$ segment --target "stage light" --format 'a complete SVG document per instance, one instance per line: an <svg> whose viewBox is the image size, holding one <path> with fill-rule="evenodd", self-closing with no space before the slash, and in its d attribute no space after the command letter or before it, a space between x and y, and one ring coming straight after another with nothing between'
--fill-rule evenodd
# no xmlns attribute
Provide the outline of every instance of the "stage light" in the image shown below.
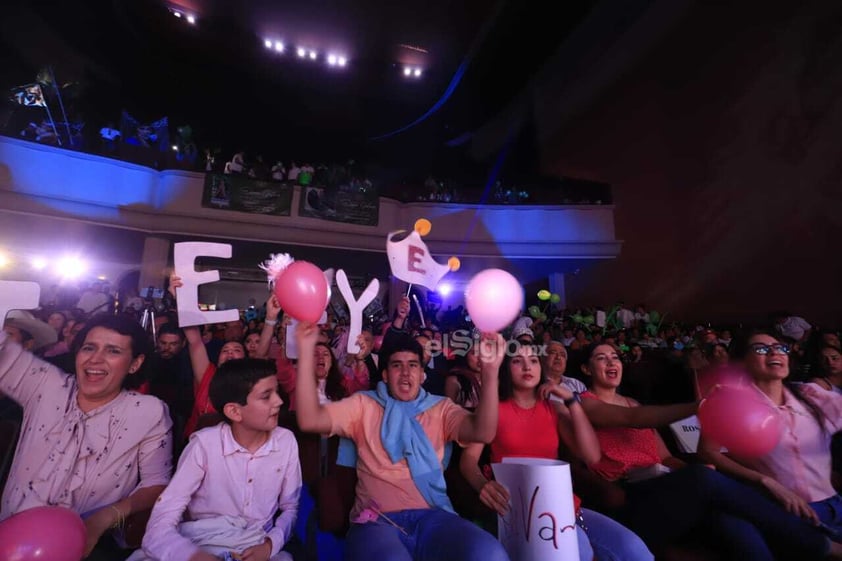
<svg viewBox="0 0 842 561"><path fill-rule="evenodd" d="M98 275L97 278L98 280L103 281L107 280L107 279L106 275Z"/></svg>
<svg viewBox="0 0 842 561"><path fill-rule="evenodd" d="M172 145L172 150L174 151L178 151L178 146L176 145Z"/></svg>
<svg viewBox="0 0 842 561"><path fill-rule="evenodd" d="M82 275L87 270L87 266L80 258L73 256L67 256L59 260L58 265L58 273L65 278L75 279Z"/></svg>
<svg viewBox="0 0 842 561"><path fill-rule="evenodd" d="M422 72L420 68L416 68L413 73L413 74L416 78L420 77Z"/></svg>
<svg viewBox="0 0 842 561"><path fill-rule="evenodd" d="M347 62L347 61L346 57L342 56L340 56L337 58L337 62L338 66L343 67L345 67Z"/></svg>
<svg viewBox="0 0 842 561"><path fill-rule="evenodd" d="M331 54L327 56L327 61L330 66L335 66L337 63L337 58L335 55Z"/></svg>
<svg viewBox="0 0 842 561"><path fill-rule="evenodd" d="M406 66L403 68L403 72L404 76L408 77L411 75L412 71L412 70L410 67Z"/></svg>
<svg viewBox="0 0 842 561"><path fill-rule="evenodd" d="M181 18L182 17L182 13L178 11L173 11L173 15L177 18Z"/></svg>
<svg viewBox="0 0 842 561"><path fill-rule="evenodd" d="M264 44L267 49L271 49L273 45L272 41L268 39L267 38L264 42Z"/></svg>
<svg viewBox="0 0 842 561"><path fill-rule="evenodd" d="M189 24L194 24L196 23L196 19L195 16L191 15L188 15L186 19Z"/></svg>
<svg viewBox="0 0 842 561"><path fill-rule="evenodd" d="M316 60L317 56L317 52L312 50L309 53L309 58L312 60Z"/></svg>
<svg viewBox="0 0 842 561"><path fill-rule="evenodd" d="M276 41L274 44L275 51L280 52L284 52L285 48L285 45L280 41Z"/></svg>
<svg viewBox="0 0 842 561"><path fill-rule="evenodd" d="M446 283L440 283L437 287L437 291L440 295L445 297L449 295L452 291L452 287L450 284Z"/></svg>
<svg viewBox="0 0 842 561"><path fill-rule="evenodd" d="M3 253L0 253L0 268L4 267L10 264L10 260L8 256Z"/></svg>
<svg viewBox="0 0 842 561"><path fill-rule="evenodd" d="M306 50L303 48L299 47L296 52L298 57L303 58L306 56Z"/></svg>
<svg viewBox="0 0 842 561"><path fill-rule="evenodd" d="M48 263L44 257L36 256L31 259L30 263L34 270L40 270L38 271L45 269Z"/></svg>

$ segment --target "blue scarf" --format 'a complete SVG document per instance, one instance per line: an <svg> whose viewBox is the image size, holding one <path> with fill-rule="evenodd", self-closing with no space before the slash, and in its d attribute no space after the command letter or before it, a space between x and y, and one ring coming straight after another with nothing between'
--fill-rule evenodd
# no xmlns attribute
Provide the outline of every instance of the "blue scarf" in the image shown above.
<svg viewBox="0 0 842 561"><path fill-rule="evenodd" d="M431 507L437 507L450 512L454 511L447 495L442 463L439 462L436 452L416 416L436 405L443 397L430 394L422 388L415 400L408 402L397 400L390 396L386 384L382 381L378 383L376 391L368 391L360 392L376 401L385 409L381 427L381 438L383 446L392 462L396 463L406 458L412 479L422 496ZM351 440L343 438L340 443L337 464L349 467L356 467L357 458L355 445ZM444 464L447 465L450 447L446 446Z"/></svg>

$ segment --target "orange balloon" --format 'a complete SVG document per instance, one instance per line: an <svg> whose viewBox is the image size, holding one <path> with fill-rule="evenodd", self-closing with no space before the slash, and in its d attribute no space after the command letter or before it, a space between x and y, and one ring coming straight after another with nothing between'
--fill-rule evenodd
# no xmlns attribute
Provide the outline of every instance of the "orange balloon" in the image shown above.
<svg viewBox="0 0 842 561"><path fill-rule="evenodd" d="M448 259L448 265L451 271L454 272L459 270L461 266L461 262L458 257L453 256Z"/></svg>
<svg viewBox="0 0 842 561"><path fill-rule="evenodd" d="M424 218L420 218L415 222L414 226L414 230L422 237L428 235L430 232L432 227L431 223L428 219Z"/></svg>

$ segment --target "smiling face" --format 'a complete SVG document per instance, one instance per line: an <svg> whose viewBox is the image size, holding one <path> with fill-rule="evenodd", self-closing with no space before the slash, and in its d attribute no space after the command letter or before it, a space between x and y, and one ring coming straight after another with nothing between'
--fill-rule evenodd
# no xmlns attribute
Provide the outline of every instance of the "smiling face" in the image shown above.
<svg viewBox="0 0 842 561"><path fill-rule="evenodd" d="M789 374L789 355L776 348L780 346L781 342L771 335L763 334L758 334L750 337L745 357L745 366L751 376L757 381L784 380ZM759 354L757 350L762 350L766 347L769 347L767 354Z"/></svg>
<svg viewBox="0 0 842 561"><path fill-rule="evenodd" d="M541 381L541 365L540 360L532 345L522 345L517 348L516 354L510 358L509 366L513 387L517 389L533 389L538 386Z"/></svg>
<svg viewBox="0 0 842 561"><path fill-rule="evenodd" d="M246 358L245 349L241 343L234 341L230 341L225 343L220 351L217 366L220 366L229 360Z"/></svg>
<svg viewBox="0 0 842 561"><path fill-rule="evenodd" d="M103 327L95 327L88 332L75 358L76 377L79 388L78 401L84 412L110 402L120 393L125 377L139 368L144 359L143 355L132 357L132 341L131 337Z"/></svg>
<svg viewBox="0 0 842 561"><path fill-rule="evenodd" d="M330 350L325 344L316 344L314 351L314 356L317 379L321 380L327 378L329 372L332 365L332 359Z"/></svg>
<svg viewBox="0 0 842 561"><path fill-rule="evenodd" d="M419 356L415 353L410 351L397 351L390 356L383 372L383 380L387 384L390 394L396 399L402 401L412 401L419 395L424 373Z"/></svg>
<svg viewBox="0 0 842 561"><path fill-rule="evenodd" d="M620 384L622 380L622 363L618 354L615 348L609 345L599 345L593 351L586 365L583 365L584 372L592 377L594 387L616 389Z"/></svg>

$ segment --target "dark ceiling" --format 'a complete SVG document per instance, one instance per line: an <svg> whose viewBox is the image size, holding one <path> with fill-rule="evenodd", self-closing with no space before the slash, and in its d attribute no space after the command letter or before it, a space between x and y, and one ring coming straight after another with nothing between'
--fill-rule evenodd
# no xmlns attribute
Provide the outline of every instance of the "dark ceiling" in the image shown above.
<svg viewBox="0 0 842 561"><path fill-rule="evenodd" d="M240 148L272 158L342 159L353 157L429 170L463 163L460 147L451 142L483 125L522 89L529 78L591 10L596 0L572 0L553 4L507 0L399 2L380 0L281 2L269 0L179 0L169 3L153 0L15 0L7 5L0 27L0 84L8 87L32 81L40 66L52 64L59 82L74 82L65 95L71 118L85 120L89 130L97 131L108 120L117 121L123 108L143 122L169 115L171 125L191 124L199 146L220 146L225 153ZM349 62L345 69L328 68L323 58L329 49L347 55ZM320 51L317 62L299 60L293 51L297 44ZM439 109L402 133L379 140L371 140L416 121L443 99ZM424 67L422 79L406 79L401 72L404 62ZM265 39L284 40L287 51L281 56L263 46ZM171 15L174 8L197 17L195 26ZM461 74L461 78L451 92L447 87Z"/></svg>

